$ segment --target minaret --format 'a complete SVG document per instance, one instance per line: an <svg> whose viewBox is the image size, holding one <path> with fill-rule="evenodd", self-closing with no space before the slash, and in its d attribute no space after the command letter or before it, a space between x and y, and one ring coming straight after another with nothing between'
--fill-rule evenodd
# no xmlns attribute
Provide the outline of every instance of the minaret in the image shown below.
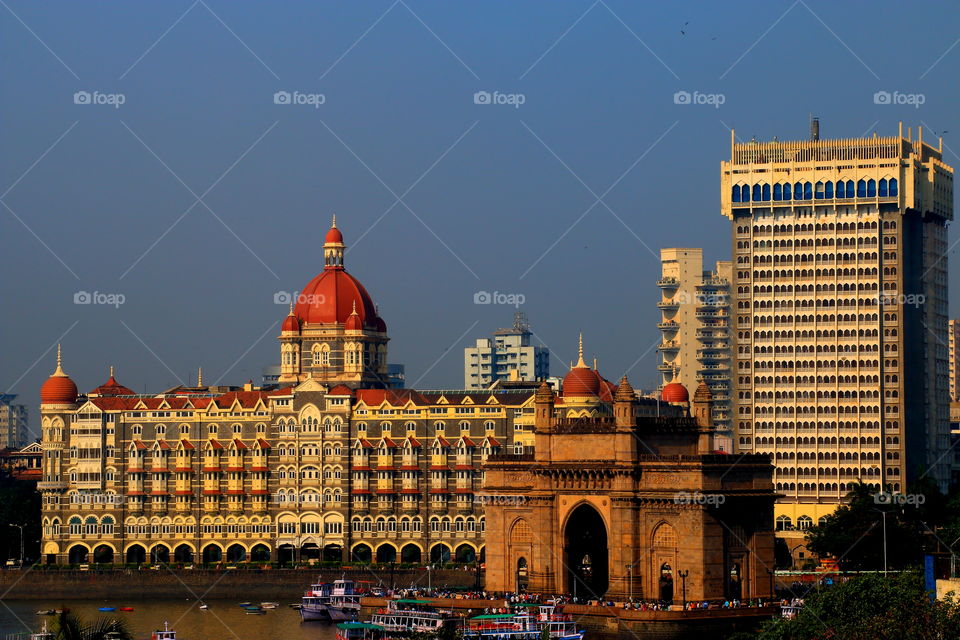
<svg viewBox="0 0 960 640"><path fill-rule="evenodd" d="M554 423L554 409L555 397L552 389L545 380L540 385L535 395L535 431L545 431L552 430Z"/></svg>

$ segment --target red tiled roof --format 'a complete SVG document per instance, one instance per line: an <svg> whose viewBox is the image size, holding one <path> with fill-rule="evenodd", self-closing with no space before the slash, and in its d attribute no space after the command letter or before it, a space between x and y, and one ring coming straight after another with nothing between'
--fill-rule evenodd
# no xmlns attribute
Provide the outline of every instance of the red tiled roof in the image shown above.
<svg viewBox="0 0 960 640"><path fill-rule="evenodd" d="M423 396L417 391L410 389L358 389L355 393L358 402L363 402L369 406L378 406L386 402L394 406L406 405L409 400L416 405L422 405L429 404Z"/></svg>
<svg viewBox="0 0 960 640"><path fill-rule="evenodd" d="M162 490L154 490L150 492L150 495L156 496L167 495L167 492Z"/></svg>
<svg viewBox="0 0 960 640"><path fill-rule="evenodd" d="M177 466L175 469L176 472L190 472L192 471L192 467L188 466L184 467Z"/></svg>
<svg viewBox="0 0 960 640"><path fill-rule="evenodd" d="M501 446L499 441L494 437L492 436L488 436L487 439L491 446L493 446L497 447Z"/></svg>
<svg viewBox="0 0 960 640"><path fill-rule="evenodd" d="M445 465L431 465L429 470L444 471L450 470L449 469L449 467Z"/></svg>
<svg viewBox="0 0 960 640"><path fill-rule="evenodd" d="M419 440L413 437L408 437L407 439L410 443L412 448L420 448L423 446L422 445Z"/></svg>
<svg viewBox="0 0 960 640"><path fill-rule="evenodd" d="M180 442L184 449L193 450L196 448L194 446L188 439L184 438L180 440Z"/></svg>
<svg viewBox="0 0 960 640"><path fill-rule="evenodd" d="M226 491L227 495L245 495L245 491L242 489L236 490L238 489L231 489Z"/></svg>
<svg viewBox="0 0 960 640"><path fill-rule="evenodd" d="M437 435L439 436L436 436L436 440L440 443L442 447L447 447L451 446L449 441L447 440L442 436Z"/></svg>
<svg viewBox="0 0 960 640"><path fill-rule="evenodd" d="M270 391L265 394L268 396L279 396L290 395L293 390L293 385L285 387Z"/></svg>
<svg viewBox="0 0 960 640"><path fill-rule="evenodd" d="M399 470L408 471L417 471L421 468L420 467L416 465L402 465Z"/></svg>
<svg viewBox="0 0 960 640"><path fill-rule="evenodd" d="M213 402L213 399L208 397L203 397L201 398L195 398L191 399L191 403L192 403L194 407L199 409L206 408Z"/></svg>
<svg viewBox="0 0 960 640"><path fill-rule="evenodd" d="M331 388L327 395L342 396L352 396L353 392L350 388L345 385L339 384Z"/></svg>
<svg viewBox="0 0 960 640"><path fill-rule="evenodd" d="M212 438L207 441L212 448L221 450L225 447L216 439Z"/></svg>
<svg viewBox="0 0 960 640"><path fill-rule="evenodd" d="M214 489L212 490L203 490L203 494L206 495L220 495L221 491L218 489Z"/></svg>
<svg viewBox="0 0 960 640"><path fill-rule="evenodd" d="M138 398L126 397L95 397L88 400L100 409L109 411L114 410L119 410L132 409L138 402Z"/></svg>
<svg viewBox="0 0 960 640"><path fill-rule="evenodd" d="M464 444L469 447L475 447L476 445L472 440L472 439L466 436L461 436L460 440L463 441Z"/></svg>
<svg viewBox="0 0 960 640"><path fill-rule="evenodd" d="M450 492L446 489L439 489L433 488L435 489L430 489L429 493L432 494L446 494Z"/></svg>
<svg viewBox="0 0 960 640"><path fill-rule="evenodd" d="M269 495L269 490L261 489L255 489L250 491L251 496L252 495Z"/></svg>
<svg viewBox="0 0 960 640"><path fill-rule="evenodd" d="M391 439L387 437L385 437L381 439L381 444L383 444L388 448L398 448L398 445Z"/></svg>
<svg viewBox="0 0 960 640"><path fill-rule="evenodd" d="M369 449L375 448L374 445L364 438L360 438L359 441L361 447L366 448L371 448Z"/></svg>
<svg viewBox="0 0 960 640"><path fill-rule="evenodd" d="M160 448L165 450L169 450L171 448L170 445L166 440L162 439L158 439L157 442Z"/></svg>
<svg viewBox="0 0 960 640"><path fill-rule="evenodd" d="M264 472L269 471L269 467L265 466L252 466L249 471L258 472Z"/></svg>
<svg viewBox="0 0 960 640"><path fill-rule="evenodd" d="M472 470L475 468L471 465L467 465L457 464L456 466L455 464L455 469L460 470Z"/></svg>
<svg viewBox="0 0 960 640"><path fill-rule="evenodd" d="M237 449L241 450L245 450L248 448L246 444L241 440L237 438L233 438L233 442Z"/></svg>
<svg viewBox="0 0 960 640"><path fill-rule="evenodd" d="M402 495L403 494L418 494L421 492L417 489L412 489L406 488L401 490Z"/></svg>
<svg viewBox="0 0 960 640"><path fill-rule="evenodd" d="M214 399L218 408L230 408L236 399L243 408L253 408L261 400L265 400L268 396L266 392L258 391L233 391L224 394Z"/></svg>
<svg viewBox="0 0 960 640"><path fill-rule="evenodd" d="M461 494L470 494L474 493L474 490L469 488L456 488L454 493Z"/></svg>
<svg viewBox="0 0 960 640"><path fill-rule="evenodd" d="M178 490L174 493L177 495L192 495L193 491L191 490Z"/></svg>
<svg viewBox="0 0 960 640"><path fill-rule="evenodd" d="M261 449L270 449L271 445L265 440L261 438L258 438L256 442L258 442L257 443Z"/></svg>
<svg viewBox="0 0 960 640"><path fill-rule="evenodd" d="M377 489L376 493L379 494L392 494L396 493L396 491L392 489Z"/></svg>
<svg viewBox="0 0 960 640"><path fill-rule="evenodd" d="M370 494L370 491L365 489L353 489L352 492L354 494Z"/></svg>
<svg viewBox="0 0 960 640"><path fill-rule="evenodd" d="M133 442L135 448L143 450L147 449L147 446L141 441L143 440L135 439Z"/></svg>
<svg viewBox="0 0 960 640"><path fill-rule="evenodd" d="M369 466L354 466L351 470L358 471L371 471L371 467Z"/></svg>
<svg viewBox="0 0 960 640"><path fill-rule="evenodd" d="M132 490L125 492L128 494L126 495L141 496L146 494L142 491Z"/></svg>

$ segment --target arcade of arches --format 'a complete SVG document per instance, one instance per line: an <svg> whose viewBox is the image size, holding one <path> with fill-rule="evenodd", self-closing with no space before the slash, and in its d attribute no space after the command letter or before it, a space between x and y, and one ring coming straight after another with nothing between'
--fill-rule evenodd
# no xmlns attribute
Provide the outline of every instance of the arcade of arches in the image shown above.
<svg viewBox="0 0 960 640"><path fill-rule="evenodd" d="M714 451L710 393L703 384L694 396L690 417L638 418L633 392L624 378L613 404L613 415L575 419L555 417L553 392L543 386L536 396L535 456L502 454L488 459L483 497L487 522L487 590L574 594L583 599L631 597L669 601L769 596L771 584L765 567L773 566L774 531L772 526L775 497L769 457L752 454L736 457Z"/></svg>

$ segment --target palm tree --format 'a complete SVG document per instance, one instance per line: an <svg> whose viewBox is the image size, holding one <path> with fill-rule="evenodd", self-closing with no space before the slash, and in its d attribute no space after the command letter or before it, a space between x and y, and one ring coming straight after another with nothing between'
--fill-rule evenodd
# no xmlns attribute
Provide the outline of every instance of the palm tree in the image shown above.
<svg viewBox="0 0 960 640"><path fill-rule="evenodd" d="M101 617L88 624L83 621L79 616L63 611L59 616L54 633L55 640L133 640L133 636L124 622L120 620Z"/></svg>

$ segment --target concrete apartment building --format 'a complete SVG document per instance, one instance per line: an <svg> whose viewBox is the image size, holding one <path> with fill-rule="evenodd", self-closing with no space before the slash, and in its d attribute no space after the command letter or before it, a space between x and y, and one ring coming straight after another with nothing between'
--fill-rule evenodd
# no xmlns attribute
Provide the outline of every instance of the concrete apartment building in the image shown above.
<svg viewBox="0 0 960 640"><path fill-rule="evenodd" d="M475 346L464 348L464 381L465 389L471 390L488 389L495 381L512 379L529 381L544 380L549 376L549 351L547 347L530 345L531 336L530 327L524 312L516 312L513 327L495 330L492 338L478 338Z"/></svg>
<svg viewBox="0 0 960 640"><path fill-rule="evenodd" d="M704 270L701 248L663 248L661 252L661 277L657 283L662 295L658 304L662 317L658 327L663 335L658 349L661 355L658 369L661 374L661 388L673 382L678 382L688 390L696 389L702 380L713 394L713 421L718 432L717 445L724 450L731 451L730 376L731 354L730 348L729 321L730 282L732 275L732 262L717 262L714 270Z"/></svg>
<svg viewBox="0 0 960 640"><path fill-rule="evenodd" d="M14 404L17 394L0 394L0 449L19 449L27 443L28 437L28 411L26 406L21 404Z"/></svg>

